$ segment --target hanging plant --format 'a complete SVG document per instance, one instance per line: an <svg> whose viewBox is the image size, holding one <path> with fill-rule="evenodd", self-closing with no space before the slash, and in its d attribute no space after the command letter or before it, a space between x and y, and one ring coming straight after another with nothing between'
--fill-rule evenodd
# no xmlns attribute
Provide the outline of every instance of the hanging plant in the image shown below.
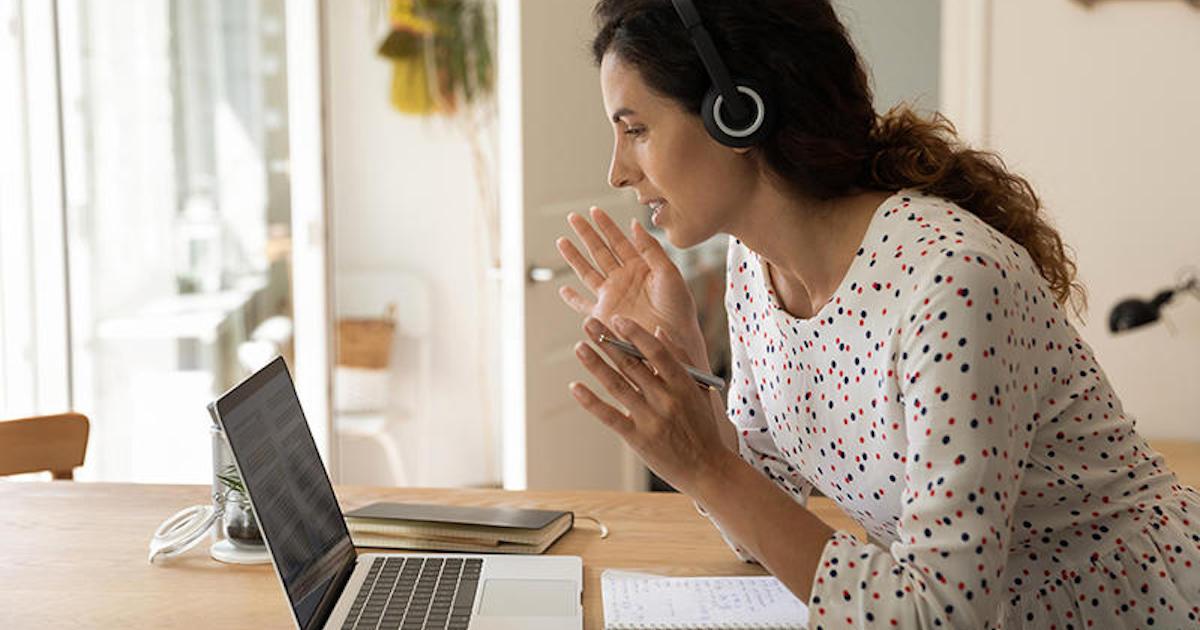
<svg viewBox="0 0 1200 630"><path fill-rule="evenodd" d="M489 98L494 91L494 59L490 26L492 4L483 0L384 0L388 22L388 31L377 52L393 62L391 104L400 112L417 115L454 114L461 104L471 105L477 100Z"/></svg>

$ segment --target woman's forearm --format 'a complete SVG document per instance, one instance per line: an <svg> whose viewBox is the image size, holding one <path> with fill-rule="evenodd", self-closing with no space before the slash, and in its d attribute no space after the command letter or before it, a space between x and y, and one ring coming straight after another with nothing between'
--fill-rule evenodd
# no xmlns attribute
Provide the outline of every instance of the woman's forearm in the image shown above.
<svg viewBox="0 0 1200 630"><path fill-rule="evenodd" d="M722 527L727 534L741 545L800 599L808 601L822 552L834 530L794 500L776 484L755 470L732 451L724 451L713 465L693 486L694 498Z"/></svg>

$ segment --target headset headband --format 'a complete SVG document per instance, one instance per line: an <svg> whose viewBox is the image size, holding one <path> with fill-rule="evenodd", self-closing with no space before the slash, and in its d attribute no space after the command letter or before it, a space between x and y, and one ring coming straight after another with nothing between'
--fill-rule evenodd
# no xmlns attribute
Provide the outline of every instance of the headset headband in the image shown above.
<svg viewBox="0 0 1200 630"><path fill-rule="evenodd" d="M691 39L711 80L721 95L724 106L728 109L734 120L746 121L750 116L742 96L737 89L727 68L717 51L715 45L701 20L699 13L691 0L670 0L686 28Z"/></svg>

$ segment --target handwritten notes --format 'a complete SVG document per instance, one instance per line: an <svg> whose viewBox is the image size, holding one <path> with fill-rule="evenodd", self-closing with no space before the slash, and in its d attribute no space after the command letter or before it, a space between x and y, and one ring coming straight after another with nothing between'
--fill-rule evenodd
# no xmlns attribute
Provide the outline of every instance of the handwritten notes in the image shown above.
<svg viewBox="0 0 1200 630"><path fill-rule="evenodd" d="M798 630L807 627L808 608L774 577L667 577L625 571L607 570L602 573L601 580L606 630L627 630L686 628L754 630Z"/></svg>

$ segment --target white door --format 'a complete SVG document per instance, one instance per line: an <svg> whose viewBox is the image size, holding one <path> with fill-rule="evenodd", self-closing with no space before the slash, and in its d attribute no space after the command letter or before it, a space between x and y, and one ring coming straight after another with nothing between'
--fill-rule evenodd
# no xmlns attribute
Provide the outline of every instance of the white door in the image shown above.
<svg viewBox="0 0 1200 630"><path fill-rule="evenodd" d="M616 436L578 406L566 387L573 380L587 380L571 349L582 338L580 317L562 303L556 291L564 281L577 282L554 248L555 238L571 233L564 220L570 211L585 213L590 205L600 205L626 223L639 209L631 193L618 193L607 186L607 169L612 146L611 130L602 106L598 72L589 55L594 0L527 0L498 3L502 248L503 281L501 350L503 483L509 489L588 488L645 490L646 470Z"/></svg>
<svg viewBox="0 0 1200 630"><path fill-rule="evenodd" d="M1139 432L1150 437L1200 438L1193 396L1200 371L1200 355L1194 351L1200 329L1200 309L1195 301L1176 298L1164 313L1165 323L1114 336L1106 328L1110 310L1121 300L1135 296L1145 299L1179 282L1200 262L1200 221L1195 210L1200 207L1200 167L1195 148L1200 141L1200 83L1195 79L1200 50L1200 9L1187 2L1041 2L1037 0L946 0L944 7L945 51L944 105L955 123L966 120L966 138L979 148L997 151L1012 168L1029 179L1066 244L1075 252L1080 278L1087 288L1090 308L1078 327L1120 395L1125 409L1137 417Z"/></svg>

